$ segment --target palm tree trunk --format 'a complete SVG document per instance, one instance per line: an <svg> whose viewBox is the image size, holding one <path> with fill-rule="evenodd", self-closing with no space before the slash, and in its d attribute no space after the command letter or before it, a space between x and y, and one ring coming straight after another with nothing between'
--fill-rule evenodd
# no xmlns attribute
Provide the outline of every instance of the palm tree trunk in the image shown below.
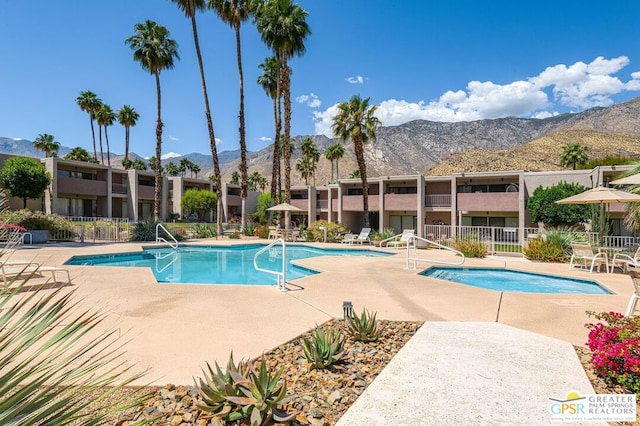
<svg viewBox="0 0 640 426"><path fill-rule="evenodd" d="M363 216L364 214L363 223L364 223L363 227L368 228L369 226L369 213L368 203L369 187L367 179L366 166L364 158L363 145L361 139L358 137L354 137L353 141L355 154L360 173L362 183L363 197Z"/></svg>
<svg viewBox="0 0 640 426"><path fill-rule="evenodd" d="M239 23L238 25L234 25L236 38L237 59L238 67L240 94L239 129L240 133L240 140L241 160L240 164L241 178L241 229L245 229L247 220L246 206L247 190L247 168L245 130L244 103L243 73L241 51L240 28Z"/></svg>
<svg viewBox="0 0 640 426"><path fill-rule="evenodd" d="M275 138L274 139L273 150L271 192L271 206L276 205L279 200L280 194L280 143L281 121L281 101L280 103L281 92L280 75L278 74L276 85L276 95L274 101ZM279 66L277 70L281 70Z"/></svg>
<svg viewBox="0 0 640 426"><path fill-rule="evenodd" d="M129 144L130 128L129 126L125 126L125 159L128 164L129 154Z"/></svg>
<svg viewBox="0 0 640 426"><path fill-rule="evenodd" d="M223 196L222 192L221 175L213 126L212 122L208 96L202 58L199 43L195 14L191 16L193 37L198 61L205 106L205 111L213 162L215 180L214 184L217 197L217 210L216 214L217 228L217 235L222 235L222 200Z"/></svg>
<svg viewBox="0 0 640 426"><path fill-rule="evenodd" d="M285 202L290 203L291 189L291 162L290 139L291 118L290 79L289 67L285 61L283 69L283 83L284 105L284 155L285 189Z"/></svg>
<svg viewBox="0 0 640 426"><path fill-rule="evenodd" d="M104 126L105 135L107 152L107 165L110 166L110 148L109 143L108 134L107 130L108 126Z"/></svg>
<svg viewBox="0 0 640 426"><path fill-rule="evenodd" d="M160 210L161 204L161 167L162 145L162 130L163 124L161 118L161 90L159 72L154 72L157 91L157 113L156 136L155 168L154 206L154 216L156 223L161 220Z"/></svg>
<svg viewBox="0 0 640 426"><path fill-rule="evenodd" d="M92 133L92 137L94 153L94 161L97 162L97 154L96 143L94 126L93 121L94 121L93 116L91 113L89 113L90 117L91 129Z"/></svg>
<svg viewBox="0 0 640 426"><path fill-rule="evenodd" d="M102 140L102 127L103 126L99 125L99 145L101 153L101 160L100 164L104 165L103 147Z"/></svg>

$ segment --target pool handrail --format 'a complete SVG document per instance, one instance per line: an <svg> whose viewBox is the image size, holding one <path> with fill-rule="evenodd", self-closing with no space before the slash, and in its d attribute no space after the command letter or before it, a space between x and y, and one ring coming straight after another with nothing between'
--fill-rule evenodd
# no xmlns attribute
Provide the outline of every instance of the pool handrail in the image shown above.
<svg viewBox="0 0 640 426"><path fill-rule="evenodd" d="M419 261L450 265L463 265L466 259L463 253L457 250L442 244L414 235L408 240L408 243L406 249L406 269L416 269L418 260ZM431 259L427 259L415 257L411 257L410 253L413 249L414 254L417 250L416 240L426 242L429 246L433 245L439 248L451 251L460 256L461 256L461 260L458 262L443 261ZM413 268L410 267L410 261L413 261Z"/></svg>
<svg viewBox="0 0 640 426"><path fill-rule="evenodd" d="M161 224L159 222L156 226L156 245L162 242L168 245L173 249L177 249L179 244L175 237ZM164 230L165 233L172 239L174 243L173 244L169 241L159 235L159 231L160 229Z"/></svg>
<svg viewBox="0 0 640 426"><path fill-rule="evenodd" d="M254 256L254 268L258 271L262 272L276 275L277 279L277 283L276 285L280 290L284 292L288 291L286 284L286 245L285 240L281 238L277 238L272 242L258 251ZM271 248L276 244L280 244L282 247L282 268L281 272L260 268L257 263L258 256Z"/></svg>
<svg viewBox="0 0 640 426"><path fill-rule="evenodd" d="M155 253L156 265L156 272L161 273L178 260L178 252L174 250L169 252L165 254L162 254L157 252ZM163 260L169 257L170 256L172 256L172 258L165 266L161 267L159 267L159 263L158 262L159 260Z"/></svg>

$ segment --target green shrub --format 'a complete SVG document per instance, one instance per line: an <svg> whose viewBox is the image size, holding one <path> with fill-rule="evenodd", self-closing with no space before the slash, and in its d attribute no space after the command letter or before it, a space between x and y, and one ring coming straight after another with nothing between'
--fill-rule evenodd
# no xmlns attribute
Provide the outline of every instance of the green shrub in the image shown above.
<svg viewBox="0 0 640 426"><path fill-rule="evenodd" d="M344 340L340 329L330 327L326 328L316 327L312 333L311 339L302 338L302 343L305 357L315 368L322 369L329 367L341 359L344 353Z"/></svg>
<svg viewBox="0 0 640 426"><path fill-rule="evenodd" d="M560 227L549 228L543 232L543 238L550 243L563 247L564 250L567 255L571 255L571 244L575 242L583 243L587 243L587 235L576 227L558 226Z"/></svg>
<svg viewBox="0 0 640 426"><path fill-rule="evenodd" d="M340 238L339 237L349 232L342 224L335 222L329 222L325 220L319 220L310 224L308 228L306 229L305 234L306 241L313 242L324 242L324 230L318 229L325 226L327 234L327 242L338 242Z"/></svg>
<svg viewBox="0 0 640 426"><path fill-rule="evenodd" d="M147 220L141 220L135 224L131 232L130 241L155 241L156 235L156 228L157 222L152 219ZM186 237L186 230L182 227L172 227L170 231L172 235L177 241L183 241ZM169 236L161 227L158 235L168 241L172 241L171 236Z"/></svg>
<svg viewBox="0 0 640 426"><path fill-rule="evenodd" d="M69 221L58 215L53 214L49 215L39 211L33 212L27 209L23 209L16 211L5 211L0 216L0 220L6 223L23 226L29 230L48 230L51 234L66 233L73 233L73 224Z"/></svg>
<svg viewBox="0 0 640 426"><path fill-rule="evenodd" d="M216 362L214 371L208 363L209 375L204 371L205 381L201 377L196 383L196 388L202 400L199 408L225 422L235 422L240 421L244 424L258 425L269 424L271 419L277 422L287 422L295 418L295 413L287 413L278 409L278 405L281 404L287 393L286 382L278 386L283 369L274 372L267 368L265 360L261 359L257 373L249 362L241 362L236 365L231 354L224 374Z"/></svg>
<svg viewBox="0 0 640 426"><path fill-rule="evenodd" d="M247 223L245 227L243 232L245 236L254 236L256 232L256 225L252 223Z"/></svg>
<svg viewBox="0 0 640 426"><path fill-rule="evenodd" d="M231 239L240 239L241 237L241 235L239 231L236 231L229 235L230 240Z"/></svg>
<svg viewBox="0 0 640 426"><path fill-rule="evenodd" d="M364 307L359 318L356 314L352 317L348 317L346 321L346 328L348 333L357 341L369 342L378 340L381 336L384 329L384 326L376 320L376 313L370 314Z"/></svg>
<svg viewBox="0 0 640 426"><path fill-rule="evenodd" d="M487 256L487 248L483 243L474 241L470 241L456 240L453 245L453 248L463 253L465 257L474 258L483 258Z"/></svg>
<svg viewBox="0 0 640 426"><path fill-rule="evenodd" d="M267 226L258 226L256 230L256 234L259 238L263 239L267 239L269 235L269 227Z"/></svg>
<svg viewBox="0 0 640 426"><path fill-rule="evenodd" d="M217 233L215 225L203 223L196 223L194 228L195 238L215 238L217 235Z"/></svg>
<svg viewBox="0 0 640 426"><path fill-rule="evenodd" d="M373 241L380 241L385 240L392 237L396 235L394 229L392 228L386 228L381 232L379 232L375 230L372 230L370 234L370 239Z"/></svg>
<svg viewBox="0 0 640 426"><path fill-rule="evenodd" d="M589 206L585 204L557 204L556 201L587 191L587 187L575 183L559 182L558 184L551 186L545 188L541 186L537 187L527 201L526 207L531 216L533 222L542 222L549 225L560 225L567 224L572 225L578 223L585 222L589 217Z"/></svg>
<svg viewBox="0 0 640 426"><path fill-rule="evenodd" d="M533 261L546 262L560 262L558 263L566 262L568 256L566 250L563 246L562 242L556 239L550 240L546 240L543 238L537 238L529 241L529 245L522 250L526 258Z"/></svg>

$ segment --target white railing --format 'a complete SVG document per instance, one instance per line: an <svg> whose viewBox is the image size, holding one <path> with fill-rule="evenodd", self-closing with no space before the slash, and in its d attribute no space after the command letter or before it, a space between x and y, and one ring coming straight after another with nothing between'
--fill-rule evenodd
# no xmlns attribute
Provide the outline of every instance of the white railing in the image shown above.
<svg viewBox="0 0 640 426"><path fill-rule="evenodd" d="M409 240L406 250L406 269L416 269L417 265L417 262L426 262L451 265L463 265L466 259L463 253L448 246L414 235ZM416 257L411 257L411 252L417 253L417 246L416 241L426 242L428 247L433 246L450 251L460 256L461 260L458 262L454 262ZM413 261L413 268L409 267Z"/></svg>
<svg viewBox="0 0 640 426"><path fill-rule="evenodd" d="M178 242L172 234L161 224L157 224L156 227L156 244L163 243L164 243L170 246L171 248L176 249L178 248ZM161 228L172 241L173 239L173 243L165 239L164 237L160 236L160 230Z"/></svg>
<svg viewBox="0 0 640 426"><path fill-rule="evenodd" d="M268 245L258 251L254 256L254 268L258 271L276 275L277 279L277 283L276 286L282 291L288 291L286 284L286 244L283 238L278 238ZM282 247L282 266L280 272L266 269L259 267L257 262L258 256L267 251L276 245L276 244L280 244Z"/></svg>

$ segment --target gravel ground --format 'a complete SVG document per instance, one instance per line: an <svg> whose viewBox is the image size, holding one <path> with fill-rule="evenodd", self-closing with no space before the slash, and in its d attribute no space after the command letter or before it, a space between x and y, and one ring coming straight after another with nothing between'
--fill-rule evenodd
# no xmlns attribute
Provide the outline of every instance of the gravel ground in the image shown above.
<svg viewBox="0 0 640 426"><path fill-rule="evenodd" d="M333 425L382 370L390 360L423 323L417 322L403 322L381 321L385 326L385 335L377 342L363 343L347 338L345 345L345 355L341 362L331 369L319 370L311 368L302 355L302 350L299 337L264 354L265 359L270 367L277 368L283 365L287 366L283 374L288 390L287 402L282 408L289 412L297 413L292 425ZM129 426L140 420L152 420L153 425L190 426L218 426L224 424L214 419L206 419L203 414L197 407L198 395L193 386L177 386L170 384L163 387L152 387L142 389L152 395L144 404L117 418L111 419L116 426ZM590 360L590 351L583 347L575 347L577 354L596 393L630 393L622 387L609 385L601 378L596 375ZM343 320L331 320L322 326L342 326ZM615 426L630 425L640 425L640 421L633 423L610 423ZM120 392L134 395L139 389L125 389Z"/></svg>

